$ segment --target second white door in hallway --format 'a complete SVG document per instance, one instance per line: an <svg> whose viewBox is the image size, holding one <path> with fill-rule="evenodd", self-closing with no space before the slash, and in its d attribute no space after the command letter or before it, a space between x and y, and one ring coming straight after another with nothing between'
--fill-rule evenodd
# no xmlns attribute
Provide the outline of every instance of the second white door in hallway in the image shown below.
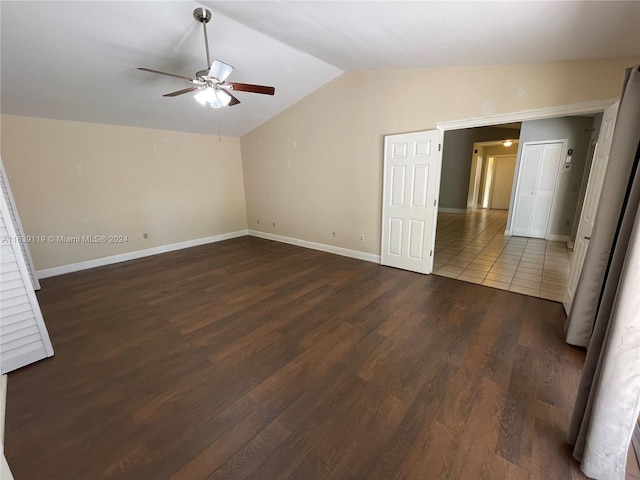
<svg viewBox="0 0 640 480"><path fill-rule="evenodd" d="M546 143L524 143L518 177L515 204L511 231L512 235L537 238L546 238L552 214L558 177L564 146L562 141Z"/></svg>
<svg viewBox="0 0 640 480"><path fill-rule="evenodd" d="M493 175L489 208L507 210L509 209L510 200L515 172L516 155L510 155L508 156L497 156L493 158Z"/></svg>

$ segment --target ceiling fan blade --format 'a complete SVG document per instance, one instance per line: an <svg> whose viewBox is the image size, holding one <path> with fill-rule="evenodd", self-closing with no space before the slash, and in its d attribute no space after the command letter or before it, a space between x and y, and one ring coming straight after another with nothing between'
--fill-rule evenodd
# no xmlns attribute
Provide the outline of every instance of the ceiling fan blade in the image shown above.
<svg viewBox="0 0 640 480"><path fill-rule="evenodd" d="M227 91L226 93L231 97L231 99L228 105L229 106L233 106L238 104L241 103L237 98Z"/></svg>
<svg viewBox="0 0 640 480"><path fill-rule="evenodd" d="M212 77L224 82L229 75L233 71L234 67L218 60L214 60L210 70L209 69L208 77Z"/></svg>
<svg viewBox="0 0 640 480"><path fill-rule="evenodd" d="M187 93L191 92L198 89L200 87L190 87L185 89L173 92L166 94L162 95L165 97L173 97Z"/></svg>
<svg viewBox="0 0 640 480"><path fill-rule="evenodd" d="M160 71L142 67L138 67L137 69L143 71L174 77L189 80L187 81L192 81L193 79L189 77L177 74L174 74Z"/></svg>
<svg viewBox="0 0 640 480"><path fill-rule="evenodd" d="M228 85L231 85L233 90L238 91L242 91L270 95L275 95L275 89L274 87L258 85L231 82L227 82Z"/></svg>

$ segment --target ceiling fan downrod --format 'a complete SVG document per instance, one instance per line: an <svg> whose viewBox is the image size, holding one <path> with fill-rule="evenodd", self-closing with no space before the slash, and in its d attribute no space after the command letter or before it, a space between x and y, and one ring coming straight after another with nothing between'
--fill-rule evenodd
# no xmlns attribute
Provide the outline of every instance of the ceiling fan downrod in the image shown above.
<svg viewBox="0 0 640 480"><path fill-rule="evenodd" d="M207 63L207 68L210 69L212 65L209 49L208 40L207 29L206 24L210 21L211 17L211 11L205 8L198 8L194 10L193 15L197 21L199 21L203 26L205 47L206 51Z"/></svg>

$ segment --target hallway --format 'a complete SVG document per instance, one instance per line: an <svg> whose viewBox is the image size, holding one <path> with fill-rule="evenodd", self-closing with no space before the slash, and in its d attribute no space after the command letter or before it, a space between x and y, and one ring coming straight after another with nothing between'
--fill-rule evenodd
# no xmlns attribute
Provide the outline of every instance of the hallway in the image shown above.
<svg viewBox="0 0 640 480"><path fill-rule="evenodd" d="M570 253L565 243L533 238L504 236L507 219L508 210L496 210L480 209L464 213L438 213L438 219L433 274L560 302L563 297L569 272Z"/></svg>

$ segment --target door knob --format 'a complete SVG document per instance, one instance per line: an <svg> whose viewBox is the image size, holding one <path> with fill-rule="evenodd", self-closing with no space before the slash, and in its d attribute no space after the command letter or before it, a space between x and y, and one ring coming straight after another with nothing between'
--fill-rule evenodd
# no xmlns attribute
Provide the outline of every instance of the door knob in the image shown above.
<svg viewBox="0 0 640 480"><path fill-rule="evenodd" d="M589 236L585 236L584 238L585 240L589 240L592 238Z"/></svg>

